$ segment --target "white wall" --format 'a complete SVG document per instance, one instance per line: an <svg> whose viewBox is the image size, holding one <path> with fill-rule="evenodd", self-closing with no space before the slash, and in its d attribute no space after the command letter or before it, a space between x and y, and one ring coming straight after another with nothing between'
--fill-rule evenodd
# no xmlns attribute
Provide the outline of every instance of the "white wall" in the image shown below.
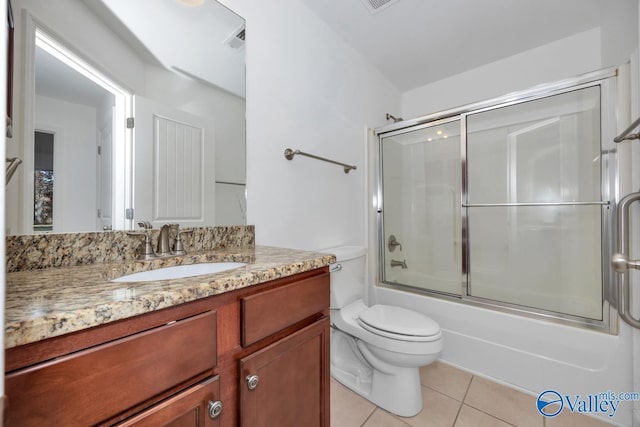
<svg viewBox="0 0 640 427"><path fill-rule="evenodd" d="M402 98L402 117L408 119L475 102L507 94L514 91L527 89L536 85L571 77L601 68L601 29L595 28L518 54L447 78L403 93Z"/></svg>
<svg viewBox="0 0 640 427"><path fill-rule="evenodd" d="M603 15L604 19L601 28L601 47L602 67L616 66L628 62L630 54L638 47L638 0L617 0L606 7Z"/></svg>
<svg viewBox="0 0 640 427"><path fill-rule="evenodd" d="M315 15L296 0L265 1L259 0L223 0L225 4L247 20L247 155L248 223L256 225L256 243L306 249L316 249L342 244L364 244L365 126L374 127L385 124L385 111L398 111L400 104L398 91ZM346 174L337 166L303 157L296 157L290 162L282 155L286 148L298 149L354 165L359 169Z"/></svg>
<svg viewBox="0 0 640 427"><path fill-rule="evenodd" d="M83 231L95 229L96 223L96 193L97 183L96 179L97 155L96 141L97 129L97 110L92 107L67 102L43 96L37 96L35 105L36 129L46 131L59 131L54 138L54 213L54 231L65 230L65 232ZM82 175L84 179L77 178Z"/></svg>

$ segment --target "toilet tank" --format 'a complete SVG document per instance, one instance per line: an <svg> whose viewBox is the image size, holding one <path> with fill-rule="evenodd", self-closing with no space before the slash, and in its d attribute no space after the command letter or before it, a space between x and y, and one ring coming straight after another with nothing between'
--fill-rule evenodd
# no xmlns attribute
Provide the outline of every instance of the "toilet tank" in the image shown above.
<svg viewBox="0 0 640 427"><path fill-rule="evenodd" d="M336 263L330 265L331 309L339 309L358 299L363 298L365 282L365 271L366 267L365 260L366 248L358 246L343 246L323 250L322 252L331 253L335 254L337 259Z"/></svg>

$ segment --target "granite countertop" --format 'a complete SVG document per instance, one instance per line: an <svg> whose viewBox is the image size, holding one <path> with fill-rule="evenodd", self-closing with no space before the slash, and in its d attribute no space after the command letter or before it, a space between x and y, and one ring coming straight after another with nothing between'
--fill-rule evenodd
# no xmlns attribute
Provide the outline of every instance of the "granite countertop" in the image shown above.
<svg viewBox="0 0 640 427"><path fill-rule="evenodd" d="M6 282L5 332L5 347L9 348L30 343L122 319L242 288L326 266L336 261L335 257L329 254L261 246L249 246L199 252L183 256L150 261L125 261L7 273ZM168 266L202 262L245 262L246 266L218 273L179 279L144 282L116 283L109 280L127 274Z"/></svg>

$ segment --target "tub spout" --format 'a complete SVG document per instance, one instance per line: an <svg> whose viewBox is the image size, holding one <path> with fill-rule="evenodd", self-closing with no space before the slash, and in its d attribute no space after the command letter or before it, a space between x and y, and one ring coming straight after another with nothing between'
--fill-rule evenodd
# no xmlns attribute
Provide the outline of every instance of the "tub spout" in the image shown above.
<svg viewBox="0 0 640 427"><path fill-rule="evenodd" d="M399 266L403 268L401 269L406 269L408 268L406 262L406 260L400 261L394 260L392 259L390 263L391 265L391 267L397 267Z"/></svg>

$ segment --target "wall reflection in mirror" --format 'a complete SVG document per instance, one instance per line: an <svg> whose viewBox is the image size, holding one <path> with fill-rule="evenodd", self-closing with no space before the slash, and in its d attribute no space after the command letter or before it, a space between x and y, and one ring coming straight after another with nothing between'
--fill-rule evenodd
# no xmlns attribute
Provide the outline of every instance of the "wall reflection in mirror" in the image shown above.
<svg viewBox="0 0 640 427"><path fill-rule="evenodd" d="M179 223L182 227L246 224L245 103L244 20L217 2L208 0L195 8L174 0L74 0L11 0L16 22L14 73L14 137L7 142L7 157L20 157L24 162L7 188L6 230L9 235L48 232L70 232L136 228L138 222L149 221L156 226L166 223Z"/></svg>

